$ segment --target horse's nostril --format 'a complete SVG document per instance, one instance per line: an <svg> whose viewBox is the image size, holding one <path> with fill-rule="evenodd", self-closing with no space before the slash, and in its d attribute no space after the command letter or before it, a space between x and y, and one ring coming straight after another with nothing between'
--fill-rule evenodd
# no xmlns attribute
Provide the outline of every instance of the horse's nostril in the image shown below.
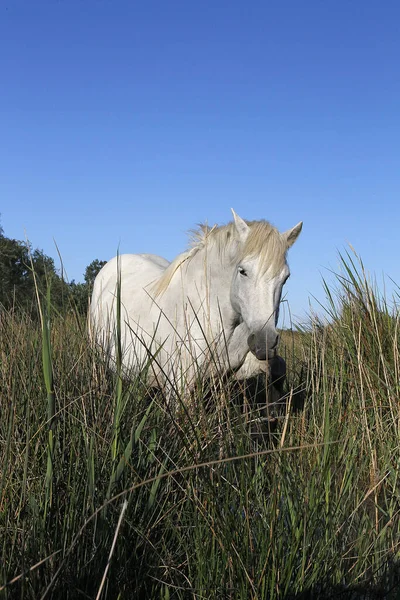
<svg viewBox="0 0 400 600"><path fill-rule="evenodd" d="M279 333L276 337L274 344L272 347L272 349L276 348L279 342Z"/></svg>
<svg viewBox="0 0 400 600"><path fill-rule="evenodd" d="M255 334L253 333L248 336L247 342L250 349L253 350L255 346Z"/></svg>
<svg viewBox="0 0 400 600"><path fill-rule="evenodd" d="M257 348L255 354L258 360L264 361L267 357L266 348Z"/></svg>

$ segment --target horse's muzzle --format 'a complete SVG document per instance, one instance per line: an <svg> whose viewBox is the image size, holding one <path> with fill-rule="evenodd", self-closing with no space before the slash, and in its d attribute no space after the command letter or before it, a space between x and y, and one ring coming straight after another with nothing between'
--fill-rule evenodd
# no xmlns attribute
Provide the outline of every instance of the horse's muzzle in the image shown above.
<svg viewBox="0 0 400 600"><path fill-rule="evenodd" d="M255 355L258 360L263 361L267 360L267 354L269 359L273 358L276 354L276 350L279 340L279 335L277 334L273 337L273 342L270 346L269 342L267 347L267 335L263 332L258 334L254 333L250 334L247 341L250 351ZM270 341L270 337L268 335L268 342Z"/></svg>

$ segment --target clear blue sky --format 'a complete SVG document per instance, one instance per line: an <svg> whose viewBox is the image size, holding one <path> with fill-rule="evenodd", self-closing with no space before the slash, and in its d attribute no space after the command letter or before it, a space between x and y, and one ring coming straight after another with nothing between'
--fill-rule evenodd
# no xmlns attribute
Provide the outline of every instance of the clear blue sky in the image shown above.
<svg viewBox="0 0 400 600"><path fill-rule="evenodd" d="M82 280L85 267L95 258L108 259L120 252L153 252L171 259L186 247L186 231L199 222L222 223L230 220L230 206L246 219L267 218L282 231L304 220L304 230L289 255L292 276L285 289L293 315L301 317L307 312L310 295L323 299L321 277L338 266L337 252L351 243L380 282L384 272L400 283L399 249L400 197L400 5L398 1L343 0L273 1L240 1L0 0L0 202L1 222L6 236L23 239L26 234L33 246L56 258L55 239L70 279Z"/></svg>

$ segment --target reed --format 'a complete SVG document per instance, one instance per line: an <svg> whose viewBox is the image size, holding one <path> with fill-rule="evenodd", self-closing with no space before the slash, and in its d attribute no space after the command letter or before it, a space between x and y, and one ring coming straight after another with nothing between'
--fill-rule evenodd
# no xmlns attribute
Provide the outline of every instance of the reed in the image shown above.
<svg viewBox="0 0 400 600"><path fill-rule="evenodd" d="M276 424L268 428L260 417L259 400L253 397L248 386L218 377L206 382L199 376L188 407L171 411L163 395L151 393L140 378L128 380L122 376L120 362L113 371L88 341L84 320L69 307L61 316L52 309L50 293L41 307L43 320L35 320L22 312L0 312L0 470L0 598L44 598L215 598L250 599L315 598L397 598L400 529L399 442L399 326L397 305L381 295L356 254L342 255L342 267L334 286L326 287L326 320L313 318L303 330L282 333L281 353L287 361L286 406ZM181 391L177 403L188 401Z"/></svg>

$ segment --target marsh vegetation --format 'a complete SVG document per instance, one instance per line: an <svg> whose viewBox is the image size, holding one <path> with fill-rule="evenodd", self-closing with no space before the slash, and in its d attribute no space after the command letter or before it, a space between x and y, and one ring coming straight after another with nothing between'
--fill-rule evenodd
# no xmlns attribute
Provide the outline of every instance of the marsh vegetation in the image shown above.
<svg viewBox="0 0 400 600"><path fill-rule="evenodd" d="M334 288L326 286L326 321L312 319L303 331L283 331L280 352L286 361L285 405L275 425L269 425L250 392L233 380L198 381L189 409L183 398L178 410L170 411L161 393L150 395L140 377L126 382L117 370L111 371L88 341L85 318L66 300L65 311L52 306L51 287L41 298L39 316L24 310L0 310L0 553L0 597L32 599L45 598L247 599L320 598L397 598L400 527L400 465L399 322L395 305L388 303L366 276L361 262L347 254Z"/></svg>

